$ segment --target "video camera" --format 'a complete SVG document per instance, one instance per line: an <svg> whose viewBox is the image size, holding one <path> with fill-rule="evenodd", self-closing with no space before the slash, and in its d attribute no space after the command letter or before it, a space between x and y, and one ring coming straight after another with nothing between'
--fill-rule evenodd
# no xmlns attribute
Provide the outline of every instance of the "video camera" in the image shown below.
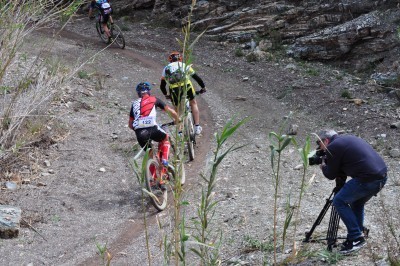
<svg viewBox="0 0 400 266"><path fill-rule="evenodd" d="M326 160L325 155L326 155L325 151L321 149L317 149L315 154L311 157L309 159L309 165L317 165L322 164L323 161Z"/></svg>

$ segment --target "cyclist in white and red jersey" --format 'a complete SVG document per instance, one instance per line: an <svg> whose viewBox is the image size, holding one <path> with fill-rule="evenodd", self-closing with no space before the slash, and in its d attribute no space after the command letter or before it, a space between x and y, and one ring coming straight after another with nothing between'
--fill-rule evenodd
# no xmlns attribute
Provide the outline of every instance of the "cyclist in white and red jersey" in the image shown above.
<svg viewBox="0 0 400 266"><path fill-rule="evenodd" d="M168 134L158 125L156 120L157 114L156 108L159 108L165 111L171 116L172 116L177 124L179 118L175 110L166 105L165 103L156 97L150 95L151 85L147 82L141 82L136 87L136 91L139 97L139 99L134 100L131 105L129 123L129 128L135 131L138 143L143 148L148 148L151 140L158 142L161 142L162 156L161 160L164 165L168 165L168 159L170 144L168 140Z"/></svg>

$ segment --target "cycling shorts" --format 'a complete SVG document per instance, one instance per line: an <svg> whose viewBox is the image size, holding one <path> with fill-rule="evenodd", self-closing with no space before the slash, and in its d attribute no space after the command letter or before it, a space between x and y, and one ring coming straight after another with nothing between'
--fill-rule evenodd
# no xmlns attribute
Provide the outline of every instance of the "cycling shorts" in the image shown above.
<svg viewBox="0 0 400 266"><path fill-rule="evenodd" d="M104 14L99 17L101 17L100 22L106 24L109 20L111 12L110 14Z"/></svg>
<svg viewBox="0 0 400 266"><path fill-rule="evenodd" d="M178 106L178 105L182 100L182 98L184 94L183 87L175 87L173 88L169 88L171 97L171 101L174 106ZM193 100L195 97L195 92L194 87L193 87L191 82L189 81L188 81L186 86L187 88L187 96L186 96L189 100Z"/></svg>
<svg viewBox="0 0 400 266"><path fill-rule="evenodd" d="M143 128L135 129L137 140L139 144L142 148L146 147L146 149L150 147L151 149L151 140L153 141L160 142L166 138L167 134L165 131L158 126L153 126L155 127Z"/></svg>

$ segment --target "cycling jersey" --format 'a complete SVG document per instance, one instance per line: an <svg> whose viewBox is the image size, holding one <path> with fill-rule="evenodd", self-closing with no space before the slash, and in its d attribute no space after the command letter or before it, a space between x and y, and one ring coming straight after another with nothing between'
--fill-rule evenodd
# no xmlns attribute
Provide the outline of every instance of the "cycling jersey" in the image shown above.
<svg viewBox="0 0 400 266"><path fill-rule="evenodd" d="M112 8L110 4L107 0L95 0L97 1L92 1L90 5L90 8L95 8L99 10L103 16L106 15L108 15L112 13Z"/></svg>
<svg viewBox="0 0 400 266"><path fill-rule="evenodd" d="M190 65L187 66L186 64L182 62L177 61L169 64L163 69L161 81L160 88L164 95L167 95L166 86L167 82L169 86L170 94L173 105L177 106L182 99L183 93L182 89L186 82L187 98L192 101L195 97L195 91L192 83L189 77L191 77L197 81L201 88L205 88L205 85L202 79L198 76Z"/></svg>
<svg viewBox="0 0 400 266"><path fill-rule="evenodd" d="M165 103L159 99L153 96L146 95L132 102L130 113L130 117L134 119L132 125L135 130L141 128L145 128L157 126L156 117L157 113L156 110L156 106L163 110L165 109Z"/></svg>
<svg viewBox="0 0 400 266"><path fill-rule="evenodd" d="M191 80L189 79L191 75L195 74L195 72L191 66L192 65L186 66L186 64L185 63L177 61L178 62L173 62L169 64L163 69L162 76L169 84L169 88L174 88L183 86L185 84L185 80L188 84Z"/></svg>

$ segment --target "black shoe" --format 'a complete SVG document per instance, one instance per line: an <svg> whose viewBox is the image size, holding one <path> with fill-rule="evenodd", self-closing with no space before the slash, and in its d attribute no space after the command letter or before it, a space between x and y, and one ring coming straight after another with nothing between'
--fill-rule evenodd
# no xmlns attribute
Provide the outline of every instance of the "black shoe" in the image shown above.
<svg viewBox="0 0 400 266"><path fill-rule="evenodd" d="M350 240L346 240L342 245L342 247L339 252L340 253L344 255L346 255L356 251L366 245L366 243L365 238L361 236L361 237L351 241Z"/></svg>

